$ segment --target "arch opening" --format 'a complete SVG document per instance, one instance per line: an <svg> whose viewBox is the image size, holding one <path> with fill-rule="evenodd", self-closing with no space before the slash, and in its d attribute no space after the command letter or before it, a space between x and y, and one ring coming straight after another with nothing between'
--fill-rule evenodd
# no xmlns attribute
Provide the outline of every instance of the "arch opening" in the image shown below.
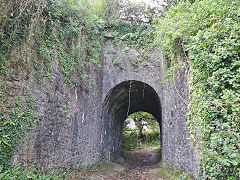
<svg viewBox="0 0 240 180"><path fill-rule="evenodd" d="M117 85L110 90L105 98L103 106L103 112L102 119L104 126L104 130L101 138L103 147L102 152L103 159L109 162L115 161L122 157L122 134L123 126L124 122L130 114L141 111L149 113L153 115L156 119L159 124L161 130L161 106L159 97L155 90L149 85L141 81L129 80L130 81L125 81ZM160 133L162 132L160 129Z"/></svg>
<svg viewBox="0 0 240 180"><path fill-rule="evenodd" d="M141 112L136 112L128 116L124 123L122 134L122 152L124 160L127 163L131 166L144 166L153 165L159 163L160 159L161 142L160 141L160 127L155 117L151 114L146 112L140 111Z"/></svg>

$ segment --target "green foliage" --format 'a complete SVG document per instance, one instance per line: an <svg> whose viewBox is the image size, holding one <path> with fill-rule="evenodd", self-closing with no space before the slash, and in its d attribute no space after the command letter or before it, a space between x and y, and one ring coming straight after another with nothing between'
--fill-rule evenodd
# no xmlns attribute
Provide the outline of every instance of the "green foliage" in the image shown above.
<svg viewBox="0 0 240 180"><path fill-rule="evenodd" d="M39 12L37 6L41 6L42 1L41 0L37 2L33 3L32 0L26 1L22 0L12 1L1 0L0 13L0 75L6 75L7 69L5 61L6 61L5 55L9 54L14 48L24 40L24 38L31 34L32 34L33 24L33 23L40 13ZM14 3L18 4L18 6L17 7Z"/></svg>
<svg viewBox="0 0 240 180"><path fill-rule="evenodd" d="M147 63L144 61L148 58L150 53L155 49L156 45L154 42L154 30L152 27L152 21L158 14L154 12L162 11L158 8L152 8L143 3L132 3L128 1L121 1L115 0L111 3L112 7L110 9L112 10L113 18L109 19L105 19L105 27L108 32L113 35L112 43L118 47L124 45L128 48L132 48L138 50L140 56L135 59L131 61L132 65L137 67L141 61L142 65ZM119 12L121 12L121 18L119 13ZM149 20L146 22L144 21Z"/></svg>
<svg viewBox="0 0 240 180"><path fill-rule="evenodd" d="M239 22L233 19L227 18L213 24L213 26L197 34L194 39L196 41L189 45L191 62L191 66L196 68L193 72L191 79L191 81L193 96L191 107L193 113L199 115L193 121L194 125L201 127L201 138L204 142L202 146L203 166L207 177L214 177L218 179L222 177L232 179L237 178L239 173L236 169L240 167L240 155L239 151L240 127L240 63L239 59L240 39L240 29ZM201 108L196 111L196 106L200 106ZM217 168L217 172L213 169L213 168ZM200 61L204 64L199 64Z"/></svg>
<svg viewBox="0 0 240 180"><path fill-rule="evenodd" d="M195 139L199 139L201 143L201 151L202 163L200 176L204 179L235 179L239 178L240 158L239 144L240 134L240 75L240 65L239 61L240 47L240 8L240 2L232 0L204 0L202 1L196 1L192 4L188 2L181 2L177 5L172 7L165 15L165 17L158 20L156 24L158 41L162 46L171 65L175 61L175 57L179 55L190 65L190 80L191 98L189 118L189 128Z"/></svg>
<svg viewBox="0 0 240 180"><path fill-rule="evenodd" d="M3 56L2 57L0 53L0 75L6 75L7 69L5 66L5 62L6 62L5 58Z"/></svg>
<svg viewBox="0 0 240 180"><path fill-rule="evenodd" d="M89 7L89 3L86 1L78 1L78 3L67 1L56 0L49 1L50 12L52 12L52 16L54 23L59 22L54 27L58 32L58 40L57 53L61 67L64 81L70 88L74 88L70 80L72 74L78 70L82 72L84 77L86 77L85 73L84 73L87 63L91 63L96 64L97 67L101 67L100 56L101 45L103 41L103 34L104 30L103 25L101 20L94 17L90 16L88 10L84 9L83 4L87 3Z"/></svg>
<svg viewBox="0 0 240 180"><path fill-rule="evenodd" d="M18 164L13 168L9 170L2 172L0 168L0 179L3 180L15 179L26 180L30 180L28 179L35 180L57 180L61 178L61 176L59 175L55 175L51 173L49 174L45 174L44 170L42 170L42 173L34 174L33 172L29 172L25 171L21 168L21 164Z"/></svg>
<svg viewBox="0 0 240 180"><path fill-rule="evenodd" d="M19 142L19 139L21 139L22 135L31 129L31 128L35 123L38 119L35 115L35 106L32 99L31 94L29 94L26 98L26 106L24 107L21 102L21 98L16 99L16 104L15 108L11 111L8 111L5 107L4 103L6 99L4 85L2 88L1 95L0 108L1 106L0 115L0 150L1 148L0 155L0 167L1 171L4 170L8 169L10 166L10 161L13 154L16 146L16 142Z"/></svg>
<svg viewBox="0 0 240 180"><path fill-rule="evenodd" d="M155 117L150 114L146 112L137 112L132 114L128 116L128 118L124 123L122 141L122 146L124 150L127 150L139 148L150 148L148 147L154 148L160 151L160 130L159 125L156 121Z"/></svg>
<svg viewBox="0 0 240 180"><path fill-rule="evenodd" d="M29 2L23 3L22 0L19 0L15 3L19 2L19 8L15 8L14 3L15 2L9 1L3 1L1 2L0 13L0 53L4 55L5 54L12 50L16 45L16 44L20 42L26 34L26 30L30 27L32 18L31 18L33 13L36 13L36 8L31 8L31 2Z"/></svg>
<svg viewBox="0 0 240 180"><path fill-rule="evenodd" d="M55 44L56 39L56 35L54 33L54 28L53 23L49 22L45 23L45 26L42 31L34 36L36 41L37 47L38 47L37 50L39 58L38 60L36 59L34 59L33 64L36 71L36 77L39 83L40 82L41 82L43 76L41 67L41 63L40 58L42 59L46 70L45 69L46 75L45 75L50 81L51 79L51 67L52 61L56 55Z"/></svg>
<svg viewBox="0 0 240 180"><path fill-rule="evenodd" d="M95 15L95 17L102 19L105 21L112 21L113 19L117 19L119 16L119 1L121 0L96 0L91 6L91 7L89 11L92 15Z"/></svg>
<svg viewBox="0 0 240 180"><path fill-rule="evenodd" d="M70 117L69 112L70 110L68 106L66 105L64 105L64 109L66 118L66 120L69 120L70 119L69 115Z"/></svg>
<svg viewBox="0 0 240 180"><path fill-rule="evenodd" d="M0 40L0 74L6 74L5 60L4 56L16 47L17 44L22 42L23 40L34 41L29 44L35 43L36 49L30 52L29 56L32 56L34 68L36 72L35 76L39 83L43 79L41 78L45 77L51 80L52 59L58 58L60 63L64 82L72 89L73 86L70 80L74 72L79 71L86 77L86 67L88 63L96 64L97 67L101 67L100 56L101 45L103 41L103 35L104 29L103 20L99 16L95 16L92 11L97 8L97 5L91 3L87 0L70 1L62 0L40 0L39 2L18 0L20 4L19 8L13 9L15 3L7 2L5 5L6 9L0 9L4 15L0 17L3 19L2 26L0 29L0 34L2 33ZM37 50L37 57L35 57L34 51ZM103 4L108 2L102 1Z"/></svg>
<svg viewBox="0 0 240 180"><path fill-rule="evenodd" d="M143 54L147 52L151 52L155 46L154 43L153 29L143 24L139 25L135 24L120 24L119 27L119 35L121 36L120 39L126 44L137 49Z"/></svg>
<svg viewBox="0 0 240 180"><path fill-rule="evenodd" d="M112 24L107 24L107 27L111 26L110 27L110 28L113 33L114 37L113 44L118 45L118 46L123 44L127 46L138 50L141 56L139 59L142 58L147 58L149 53L153 51L156 46L154 42L154 30L150 27L152 26L142 23L143 24L130 23L125 22L125 21L118 20Z"/></svg>
<svg viewBox="0 0 240 180"><path fill-rule="evenodd" d="M122 136L122 149L127 150L135 149L137 148L139 144L137 140L138 139L137 136L137 132L135 131L130 131L124 130Z"/></svg>

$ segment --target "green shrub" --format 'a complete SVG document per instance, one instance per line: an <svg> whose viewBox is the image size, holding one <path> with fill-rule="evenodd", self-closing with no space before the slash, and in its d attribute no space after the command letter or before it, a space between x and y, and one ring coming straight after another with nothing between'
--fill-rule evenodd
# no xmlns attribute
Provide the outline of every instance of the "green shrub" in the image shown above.
<svg viewBox="0 0 240 180"><path fill-rule="evenodd" d="M1 174L1 168L0 171L0 179L3 180L8 180L12 179L21 180L54 180L62 179L61 176L62 175L54 175L53 173L47 174L46 175L43 169L42 172L42 173L35 174L31 172L25 171L21 168L21 164L19 164L17 165L11 169L3 172Z"/></svg>
<svg viewBox="0 0 240 180"><path fill-rule="evenodd" d="M127 150L129 150L137 148L138 144L137 135L136 131L123 131L122 142L122 149Z"/></svg>
<svg viewBox="0 0 240 180"><path fill-rule="evenodd" d="M188 2L181 2L169 10L164 17L158 20L156 25L158 42L162 45L169 64L176 62L175 58L179 53L182 58L182 61L187 62L190 67L190 81L191 97L189 119L189 124L190 132L194 135L194 139L199 139L201 146L201 157L202 161L200 175L204 179L238 179L240 167L240 153L239 149L240 129L240 63L239 59L240 51L240 2L235 0L197 0L192 4ZM201 135L196 135L197 130Z"/></svg>

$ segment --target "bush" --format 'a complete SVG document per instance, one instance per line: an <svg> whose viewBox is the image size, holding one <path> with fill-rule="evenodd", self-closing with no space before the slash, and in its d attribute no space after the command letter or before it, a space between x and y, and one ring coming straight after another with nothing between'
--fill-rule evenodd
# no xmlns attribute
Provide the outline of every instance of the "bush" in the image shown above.
<svg viewBox="0 0 240 180"><path fill-rule="evenodd" d="M201 153L202 163L200 176L204 179L238 179L240 168L240 151L239 147L240 131L240 127L239 123L240 117L240 63L239 59L240 51L240 2L232 0L197 0L192 4L188 2L181 2L177 5L172 7L164 17L156 21L156 25L158 42L161 43L167 57L169 64L173 63L176 55L181 54L182 60L188 63L190 67L190 80L191 98L189 118L189 124L190 132L195 136L195 140L199 138L201 146ZM200 131L200 136L196 136L196 131Z"/></svg>

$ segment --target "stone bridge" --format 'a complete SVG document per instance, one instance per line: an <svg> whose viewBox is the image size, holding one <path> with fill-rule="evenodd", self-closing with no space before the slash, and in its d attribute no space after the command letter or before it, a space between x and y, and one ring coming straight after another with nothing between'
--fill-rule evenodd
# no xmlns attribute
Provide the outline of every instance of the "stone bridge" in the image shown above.
<svg viewBox="0 0 240 180"><path fill-rule="evenodd" d="M121 157L121 139L123 123L127 116L134 112L143 111L148 112L155 116L159 123L161 128L161 159L164 164L170 165L176 168L180 168L197 177L199 160L198 157L198 150L191 147L191 141L187 126L187 116L188 108L187 103L189 99L188 78L188 70L184 67L180 67L174 71L174 82L170 81L161 83L159 82L165 77L166 69L161 56L157 50L149 54L149 57L144 57L136 50L125 47L115 47L109 42L103 47L102 58L102 68L98 68L91 64L87 65L89 80L80 79L80 73L75 73L71 80L75 87L72 91L64 84L61 73L58 58L56 57L52 64L52 75L53 81L51 82L44 78L42 84L38 85L34 76L33 68L27 55L23 53L19 56L16 52L24 52L23 48L13 52L8 58L8 63L9 71L6 77L1 79L1 82L7 85L8 99L8 108L14 107L14 101L18 96L23 97L31 92L37 108L37 115L42 118L36 125L34 129L25 136L21 146L19 146L12 160L13 164L21 161L26 167L30 168L37 164L49 170L54 170L66 168L84 168L95 164L99 162L109 161L115 161Z"/></svg>

